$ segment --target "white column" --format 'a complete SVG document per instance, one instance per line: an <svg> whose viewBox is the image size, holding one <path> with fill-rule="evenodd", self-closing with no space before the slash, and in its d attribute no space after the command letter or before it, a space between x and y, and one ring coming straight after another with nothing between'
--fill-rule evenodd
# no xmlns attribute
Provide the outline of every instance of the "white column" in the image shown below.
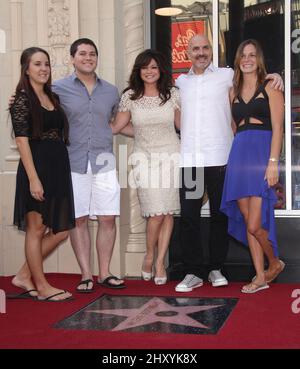
<svg viewBox="0 0 300 369"><path fill-rule="evenodd" d="M122 224L122 228L127 228L129 232L126 247L126 274L130 276L140 276L141 272L141 267L146 247L146 221L140 216L140 207L136 190L134 189L128 189L126 192L128 204L129 208L127 212L128 216ZM144 48L145 34L145 28L144 24L145 20L144 13L147 8L148 10L147 3L140 0L124 0L124 26L124 46L125 78L124 82L128 80L132 68L136 57ZM132 139L125 139L125 141L128 145L128 154L132 152Z"/></svg>

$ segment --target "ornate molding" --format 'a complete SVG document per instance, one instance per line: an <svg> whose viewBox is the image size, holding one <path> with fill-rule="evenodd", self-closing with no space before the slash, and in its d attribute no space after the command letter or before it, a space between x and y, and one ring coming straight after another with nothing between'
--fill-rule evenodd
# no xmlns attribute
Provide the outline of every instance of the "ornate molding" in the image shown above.
<svg viewBox="0 0 300 369"><path fill-rule="evenodd" d="M17 147L14 141L14 139L10 139L13 141L11 145L10 146L10 150L11 154L6 156L5 157L5 161L8 162L13 162L18 163L20 158L19 152Z"/></svg>
<svg viewBox="0 0 300 369"><path fill-rule="evenodd" d="M48 7L47 11L48 15L48 36L49 52L51 57L53 80L62 78L69 74L73 71L73 67L70 62L69 48L74 39L78 37L78 0L48 0Z"/></svg>
<svg viewBox="0 0 300 369"><path fill-rule="evenodd" d="M8 155L7 157L6 155L5 161L8 162L18 162L20 158L20 156L18 155Z"/></svg>
<svg viewBox="0 0 300 369"><path fill-rule="evenodd" d="M69 5L67 0L50 0L49 3L48 13L49 27L49 34L48 32L49 42L50 46L56 46L60 45L65 46L70 40L71 29L70 28L70 10Z"/></svg>

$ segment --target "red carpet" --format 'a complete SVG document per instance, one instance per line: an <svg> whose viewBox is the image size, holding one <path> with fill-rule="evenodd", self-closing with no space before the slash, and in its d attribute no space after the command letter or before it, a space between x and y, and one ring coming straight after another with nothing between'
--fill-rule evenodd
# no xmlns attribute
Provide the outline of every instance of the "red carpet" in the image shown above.
<svg viewBox="0 0 300 369"><path fill-rule="evenodd" d="M109 290L97 286L96 293L88 294L74 294L75 301L60 303L46 303L29 300L7 300L6 314L0 314L0 348L14 348L25 349L34 348L45 349L49 348L70 349L166 349L234 349L259 348L263 349L274 348L300 348L300 313L296 314L292 312L292 303L296 300L292 296L292 291L300 287L295 284L272 284L269 290L262 291L252 295L247 295L240 293L241 283L232 283L226 288L213 288L208 283L190 293L181 294L174 291L175 282L170 282L163 286L156 286L151 282L145 282L138 280L128 280L126 290ZM216 335L201 335L115 332L103 331L64 330L51 328L55 323L69 316L100 296L105 293L114 294L156 296L199 297L224 297L239 298L238 303L225 324ZM48 274L50 282L62 288L74 291L74 287L79 280L79 275L59 274ZM8 292L15 292L10 283L11 277L0 277L0 288ZM299 309L300 302L295 301Z"/></svg>

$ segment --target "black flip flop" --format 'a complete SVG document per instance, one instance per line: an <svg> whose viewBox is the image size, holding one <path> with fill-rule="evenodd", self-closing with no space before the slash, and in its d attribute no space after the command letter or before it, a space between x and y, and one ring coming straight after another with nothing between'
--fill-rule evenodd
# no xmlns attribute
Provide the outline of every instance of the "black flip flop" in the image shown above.
<svg viewBox="0 0 300 369"><path fill-rule="evenodd" d="M19 294L9 294L5 297L8 299L33 299L33 300L37 299L37 296L33 296L29 293L32 292L37 292L37 290L33 289L29 290L28 290Z"/></svg>
<svg viewBox="0 0 300 369"><path fill-rule="evenodd" d="M114 276L109 276L106 278L101 282L97 281L97 284L102 286L105 287L112 289L121 289L126 288L126 285L124 283L120 284L114 284L110 283L111 280L120 281L120 279L118 277Z"/></svg>
<svg viewBox="0 0 300 369"><path fill-rule="evenodd" d="M76 292L81 293L92 293L94 290L94 281L91 279L86 279L88 280L83 280L77 285ZM78 287L82 285L86 285L86 288L84 289L79 289ZM92 283L93 284L92 288L88 288L89 283Z"/></svg>
<svg viewBox="0 0 300 369"><path fill-rule="evenodd" d="M37 298L37 301L44 302L62 302L74 300L74 298L72 296L62 299L57 300L52 298L55 297L59 295L65 294L68 291L63 291L49 296L45 298Z"/></svg>

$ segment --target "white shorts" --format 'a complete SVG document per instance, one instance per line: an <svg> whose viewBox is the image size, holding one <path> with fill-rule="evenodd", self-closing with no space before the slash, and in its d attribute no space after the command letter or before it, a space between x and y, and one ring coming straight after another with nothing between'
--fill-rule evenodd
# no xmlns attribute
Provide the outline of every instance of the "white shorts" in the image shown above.
<svg viewBox="0 0 300 369"><path fill-rule="evenodd" d="M89 162L88 165L87 174L81 174L72 172L72 178L75 209L75 217L78 218L89 215L94 220L96 216L109 215L120 215L120 187L117 179L116 170L112 170L107 172L100 172L94 175L93 176L90 164Z"/></svg>

